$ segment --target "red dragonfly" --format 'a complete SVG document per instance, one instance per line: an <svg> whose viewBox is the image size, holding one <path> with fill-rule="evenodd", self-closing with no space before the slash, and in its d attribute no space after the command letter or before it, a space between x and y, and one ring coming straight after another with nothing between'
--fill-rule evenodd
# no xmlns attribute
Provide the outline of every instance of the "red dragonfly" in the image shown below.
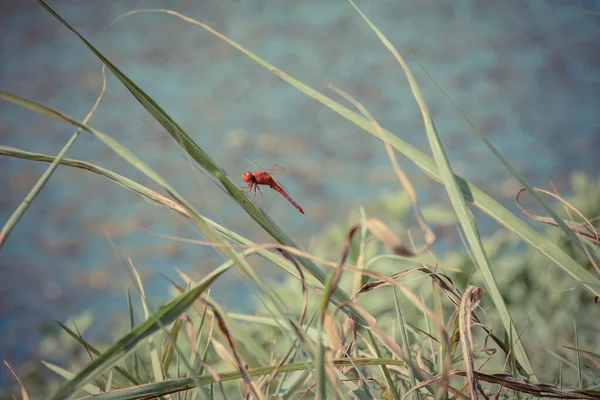
<svg viewBox="0 0 600 400"><path fill-rule="evenodd" d="M257 189L260 194L260 198L262 202L263 193L258 185L265 185L278 192L294 206L300 213L304 214L303 210L287 193L283 186L278 183L271 175L269 172L275 169L282 169L281 167L275 166L266 170L251 161L247 159L245 159L262 170L254 173L247 171L242 175L242 178L248 185L242 187L246 191L243 193L247 194L254 189L253 199L255 199Z"/></svg>

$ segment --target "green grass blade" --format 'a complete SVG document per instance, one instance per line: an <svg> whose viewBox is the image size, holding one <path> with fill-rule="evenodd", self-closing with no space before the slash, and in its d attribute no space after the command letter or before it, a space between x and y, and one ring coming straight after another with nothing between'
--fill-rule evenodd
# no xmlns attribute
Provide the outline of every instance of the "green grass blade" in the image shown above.
<svg viewBox="0 0 600 400"><path fill-rule="evenodd" d="M0 250L6 241L10 233L24 214L38 194L42 189L58 166L61 160L79 137L80 130L78 129L57 155L55 159L38 180L5 224L0 232Z"/></svg>
<svg viewBox="0 0 600 400"><path fill-rule="evenodd" d="M404 320L402 311L397 292L397 288L394 286L392 287L394 298L394 302L397 321L396 321L398 329L397 331L400 336L400 340L396 341L401 342L403 350L405 354L407 363L407 367L411 388L417 386L417 382L415 376L415 372L413 367L413 363L407 330ZM419 396L416 390L415 392L411 393L411 398L415 400L419 400Z"/></svg>
<svg viewBox="0 0 600 400"><path fill-rule="evenodd" d="M129 290L129 289L126 285L126 293L129 316L130 329L133 329L135 326L135 318L131 296ZM139 380L140 378L138 364L137 354L134 352L132 357L133 361L133 371L138 378Z"/></svg>
<svg viewBox="0 0 600 400"><path fill-rule="evenodd" d="M113 247L118 259L122 261L128 270L130 277L137 287L140 297L145 318L148 319L154 313L151 311L147 302L142 280L132 262L127 263L121 255L119 255L115 245L111 240L111 244ZM158 382L164 381L165 373L159 360L160 356L159 354L160 344L155 343L153 335L147 338L147 342L153 374L152 380ZM158 326L162 329L160 322Z"/></svg>
<svg viewBox="0 0 600 400"><path fill-rule="evenodd" d="M167 345L166 351L163 356L162 367L164 371L168 371L169 367L171 364L174 351L175 351L174 346L170 341ZM179 318L173 325L169 333L172 338L174 343L176 343L179 336L179 332L183 326L183 321Z"/></svg>
<svg viewBox="0 0 600 400"><path fill-rule="evenodd" d="M79 343L91 353L96 356L98 356L102 353L85 340L79 335L73 331L68 327L59 321L56 321L61 328L70 336ZM135 385L139 385L140 381L136 379L127 371L120 366L114 366L118 373Z"/></svg>
<svg viewBox="0 0 600 400"><path fill-rule="evenodd" d="M388 386L389 390L391 393L394 400L400 400L399 394L393 379L386 365L382 365L381 368ZM374 337L372 332L370 330L366 332L372 345L378 359L383 358L377 342Z"/></svg>

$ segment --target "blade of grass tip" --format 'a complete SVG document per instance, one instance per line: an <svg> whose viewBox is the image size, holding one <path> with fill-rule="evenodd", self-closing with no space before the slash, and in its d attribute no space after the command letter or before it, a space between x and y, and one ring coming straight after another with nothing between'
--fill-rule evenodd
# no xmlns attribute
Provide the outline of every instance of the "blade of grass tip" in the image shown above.
<svg viewBox="0 0 600 400"><path fill-rule="evenodd" d="M561 228L569 237L583 252L591 257L596 265L600 265L600 261L595 253L586 251L583 243L580 237L576 235L556 212L556 211L547 204L527 182L508 162L485 136L479 130L466 114L443 89L419 60L410 50L408 46L401 41L399 41L413 59L443 95L450 103L467 123L471 127L473 131L514 178L518 180L520 184L524 186L551 216Z"/></svg>
<svg viewBox="0 0 600 400"><path fill-rule="evenodd" d="M132 301L130 292L128 287L126 285L126 293L129 315L130 329L134 329L135 325L135 316L134 314ZM134 351L132 356L133 362L133 370L137 378L141 380L139 373L138 360L136 356L136 352Z"/></svg>
<svg viewBox="0 0 600 400"><path fill-rule="evenodd" d="M526 242L535 248L573 277L594 294L597 294L600 287L600 280L583 268L572 258L547 238L541 235L484 192L469 182L460 177L456 176L459 187L466 199L500 224L518 235ZM206 25L175 12L168 10L137 10L126 15L142 12L159 12L177 16L187 22L198 25L234 47L257 63L265 68L303 93L324 105L380 140L380 135L373 128L370 121L296 79L256 55L235 42ZM425 154L414 147L388 131L383 130L387 140L393 148L401 153L416 164L429 176L437 182L443 183L435 161Z"/></svg>
<svg viewBox="0 0 600 400"><path fill-rule="evenodd" d="M92 345L86 341L79 335L61 322L57 320L57 324L70 336L76 341L81 344L84 348L95 356L98 356L102 353ZM121 367L115 365L115 369L125 378L135 385L139 385L142 379L135 379L131 374Z"/></svg>
<svg viewBox="0 0 600 400"><path fill-rule="evenodd" d="M114 370L112 367L109 372L109 373L105 388L105 392L109 392L111 391L112 383L113 372Z"/></svg>
<svg viewBox="0 0 600 400"><path fill-rule="evenodd" d="M61 150L50 165L31 189L24 199L13 213L5 224L0 232L0 250L11 232L27 210L35 198L45 185L60 163L62 159L75 142L81 132L82 128L77 128L77 130ZM106 89L106 78L105 67L103 64L102 69L102 85L101 90L92 108L85 118L83 124L87 123L98 107Z"/></svg>
<svg viewBox="0 0 600 400"><path fill-rule="evenodd" d="M366 240L367 234L368 232L366 224L365 224L360 227L359 246L359 255L357 265L358 270L356 271L353 285L352 289L352 293L356 293L360 287L367 283L368 277L361 274L360 271L365 268L365 264ZM366 223L367 217L365 209L361 206L359 210L360 218L361 223Z"/></svg>
<svg viewBox="0 0 600 400"><path fill-rule="evenodd" d="M433 121L418 84L404 60L392 44L359 9L352 0L348 0L375 33L384 45L394 56L402 68L407 78L414 97L420 108L430 146L437 164L441 179L448 193L451 202L476 260L476 265L481 272L495 306L499 313L507 332L514 330L511 317L491 270L479 233L474 221L473 216L467 206L448 159L442 146ZM536 380L534 370L522 342L518 341L515 345L515 355L533 380Z"/></svg>
<svg viewBox="0 0 600 400"><path fill-rule="evenodd" d="M239 188L205 151L200 148L175 122L166 112L132 81L107 59L76 30L42 0L37 0L39 4L71 31L110 69L140 103L171 135L198 164L222 183L223 187L236 202L245 209L248 214L276 240L280 243L292 247L299 248L275 223L270 217L256 206ZM326 280L326 273L310 260L299 256L299 262L314 276L322 283ZM336 303L349 301L349 296L339 288L335 288L334 294ZM204 25L188 18L188 22L192 22L202 26ZM171 14L177 15L182 19L182 15L172 12ZM365 324L360 319L358 323Z"/></svg>
<svg viewBox="0 0 600 400"><path fill-rule="evenodd" d="M157 382L163 382L165 377L164 371L160 362L159 350L152 336L149 336L147 340L153 372L153 380ZM132 273L135 278L135 283L140 293L140 298L144 312L145 319L149 319L151 315L147 302L145 300L146 298L142 281L136 269L129 258L129 264Z"/></svg>
<svg viewBox="0 0 600 400"><path fill-rule="evenodd" d="M128 308L128 312L130 327L132 330L135 326L135 318L132 301L130 291L129 292L129 287L126 286L126 295Z"/></svg>

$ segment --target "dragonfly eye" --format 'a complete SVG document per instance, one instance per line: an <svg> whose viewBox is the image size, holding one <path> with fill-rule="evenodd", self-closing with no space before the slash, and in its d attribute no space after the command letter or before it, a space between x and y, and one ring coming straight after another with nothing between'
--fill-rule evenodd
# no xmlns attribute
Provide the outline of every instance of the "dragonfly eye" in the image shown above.
<svg viewBox="0 0 600 400"><path fill-rule="evenodd" d="M247 183L252 182L254 177L253 175L250 171L246 171L242 176L243 181Z"/></svg>

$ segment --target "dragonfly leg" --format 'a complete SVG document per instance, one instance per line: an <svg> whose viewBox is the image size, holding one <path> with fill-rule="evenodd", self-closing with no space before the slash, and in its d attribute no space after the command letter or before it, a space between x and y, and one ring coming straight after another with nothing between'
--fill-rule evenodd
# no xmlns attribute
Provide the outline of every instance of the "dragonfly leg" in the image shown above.
<svg viewBox="0 0 600 400"><path fill-rule="evenodd" d="M261 190L258 186L257 184L256 188L257 188L260 195L260 199L258 203L259 208L261 203L262 202L263 196L263 194Z"/></svg>
<svg viewBox="0 0 600 400"><path fill-rule="evenodd" d="M245 186L241 186L240 188L244 190L244 194L248 194L252 189L254 184L250 183L249 184Z"/></svg>

